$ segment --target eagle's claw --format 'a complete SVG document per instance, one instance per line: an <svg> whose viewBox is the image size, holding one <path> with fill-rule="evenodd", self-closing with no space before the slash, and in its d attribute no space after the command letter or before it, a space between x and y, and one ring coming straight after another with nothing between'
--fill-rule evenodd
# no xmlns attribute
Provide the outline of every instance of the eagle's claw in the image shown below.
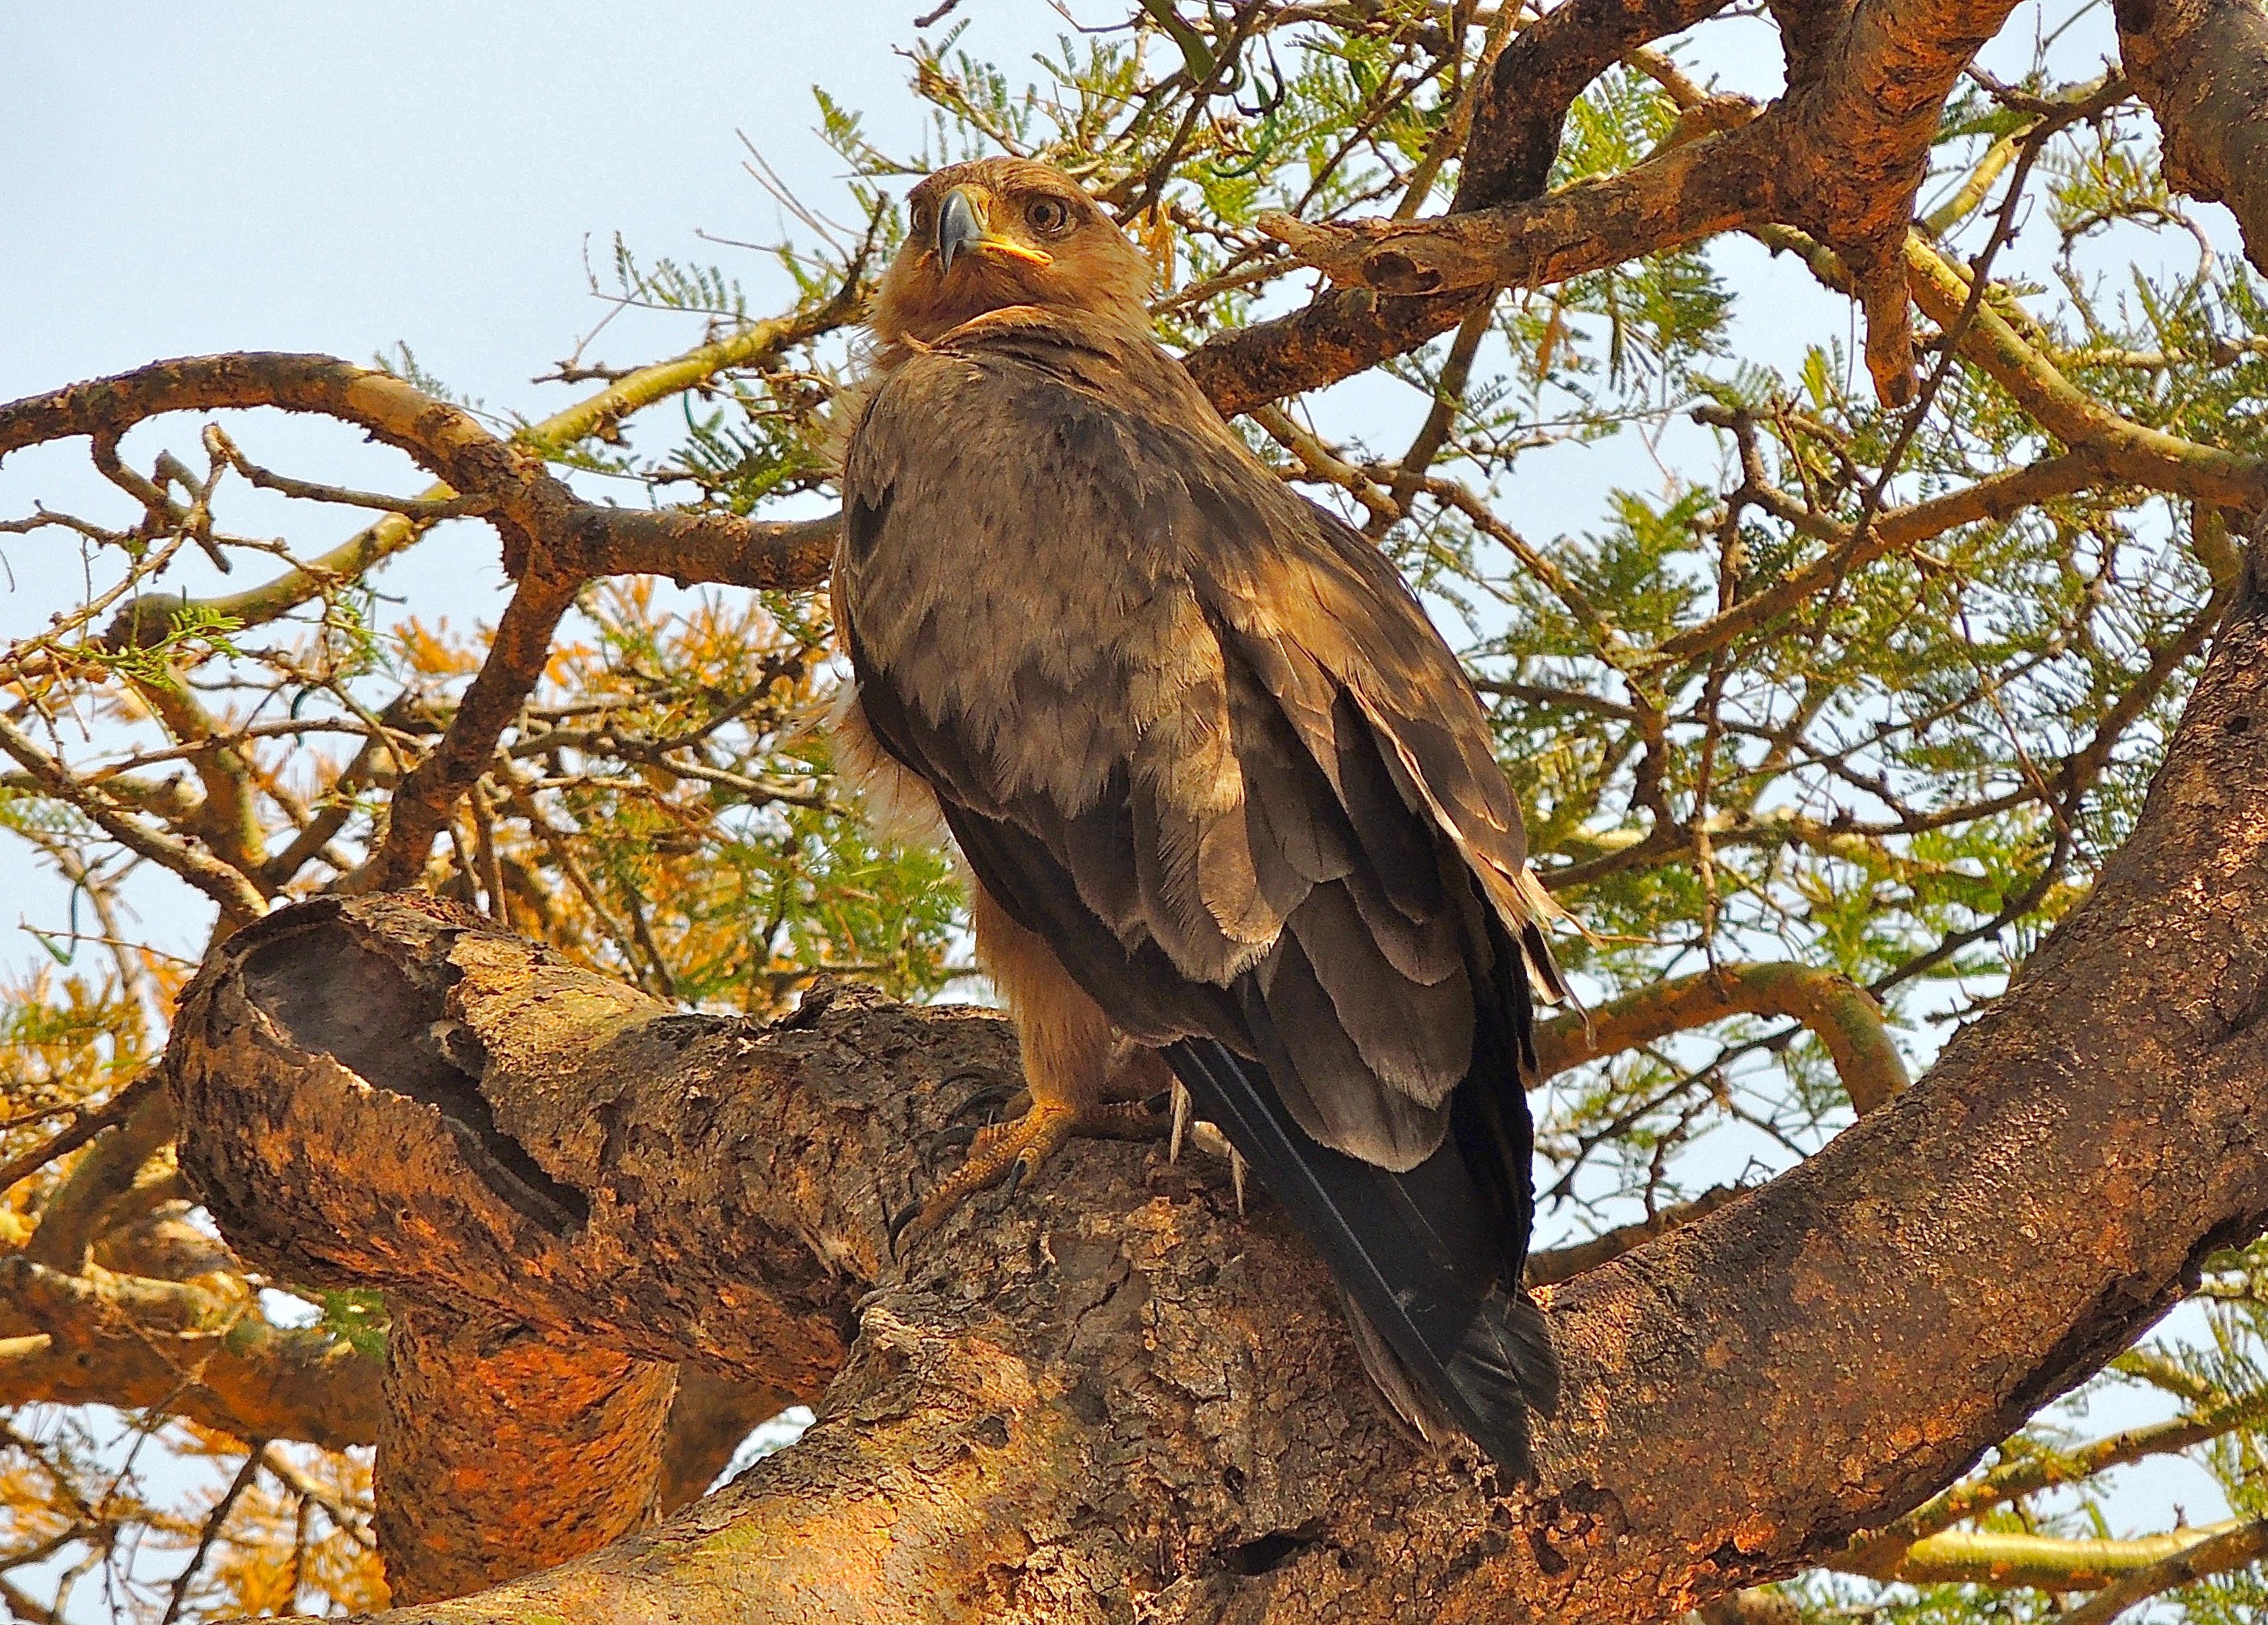
<svg viewBox="0 0 2268 1625"><path fill-rule="evenodd" d="M886 1217L886 1236L894 1252L907 1227L919 1214L922 1205L920 1198L915 1198Z"/></svg>
<svg viewBox="0 0 2268 1625"><path fill-rule="evenodd" d="M971 1146L982 1130L978 1126L966 1123L956 1123L937 1132L924 1143L924 1157L932 1157L939 1151L949 1149L963 1149Z"/></svg>
<svg viewBox="0 0 2268 1625"><path fill-rule="evenodd" d="M1003 1201L1012 1200L1024 1185L1060 1147L1074 1137L1154 1138L1165 1132L1165 1119L1138 1102L1120 1102L1082 1105L1045 1098L1016 1119L976 1131L969 1141L969 1154L964 1163L919 1205L919 1211L893 1230L893 1243L901 1245L931 1233L972 1194L1005 1182ZM957 1131L948 1128L932 1140L932 1145L943 1143Z"/></svg>
<svg viewBox="0 0 2268 1625"><path fill-rule="evenodd" d="M992 1113L999 1108L1012 1106L1018 1098L1027 1092L1020 1083L994 1082L973 1092L961 1102L949 1115L953 1119L964 1119L983 1112L990 1122Z"/></svg>

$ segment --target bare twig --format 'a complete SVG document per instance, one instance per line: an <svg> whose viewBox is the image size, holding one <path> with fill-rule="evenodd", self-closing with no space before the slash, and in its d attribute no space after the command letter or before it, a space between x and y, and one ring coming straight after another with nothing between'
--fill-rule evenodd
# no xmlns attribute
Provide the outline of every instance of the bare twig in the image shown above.
<svg viewBox="0 0 2268 1625"><path fill-rule="evenodd" d="M120 1123L145 1099L156 1094L162 1087L162 1075L155 1067L146 1070L114 1093L103 1106L84 1113L72 1125L46 1142L0 1167L0 1193L8 1189Z"/></svg>
<svg viewBox="0 0 2268 1625"><path fill-rule="evenodd" d="M206 1518L192 1555L174 1581L159 1625L175 1625L188 1602L188 1592L230 1515L259 1472L267 1441L256 1441L224 1494Z"/></svg>

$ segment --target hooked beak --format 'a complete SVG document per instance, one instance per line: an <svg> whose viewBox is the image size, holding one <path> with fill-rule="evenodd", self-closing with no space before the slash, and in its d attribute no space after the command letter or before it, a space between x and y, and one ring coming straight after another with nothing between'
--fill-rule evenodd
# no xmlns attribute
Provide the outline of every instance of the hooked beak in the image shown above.
<svg viewBox="0 0 2268 1625"><path fill-rule="evenodd" d="M988 233L983 210L973 188L955 187L947 191L939 209L935 246L940 277L950 274L956 261L967 251L976 250L1025 261L1039 267L1052 263L1052 255Z"/></svg>
<svg viewBox="0 0 2268 1625"><path fill-rule="evenodd" d="M961 253L982 242L984 233L983 217L966 188L954 187L946 193L939 210L937 225L936 250L941 275L949 274Z"/></svg>

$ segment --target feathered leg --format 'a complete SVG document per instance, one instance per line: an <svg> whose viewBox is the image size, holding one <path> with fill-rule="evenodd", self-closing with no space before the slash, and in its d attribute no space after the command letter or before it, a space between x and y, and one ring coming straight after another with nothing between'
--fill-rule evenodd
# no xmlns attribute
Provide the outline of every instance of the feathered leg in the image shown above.
<svg viewBox="0 0 2268 1625"><path fill-rule="evenodd" d="M928 1197L899 1234L909 1240L933 1230L969 1196L1005 1179L1018 1186L1072 1137L1149 1138L1165 1132L1165 1119L1140 1102L1162 1091L1170 1075L1154 1052L1137 1048L1117 1056L1116 1032L1100 1007L1074 983L1046 942L1011 920L973 878L968 888L978 962L1005 999L1018 1027L1030 1105L1019 1118L978 1131L964 1163Z"/></svg>

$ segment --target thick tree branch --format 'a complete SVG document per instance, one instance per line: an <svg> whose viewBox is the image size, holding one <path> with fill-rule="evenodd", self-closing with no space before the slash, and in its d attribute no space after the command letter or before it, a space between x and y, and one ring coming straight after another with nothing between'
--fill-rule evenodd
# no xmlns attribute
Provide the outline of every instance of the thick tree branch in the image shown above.
<svg viewBox="0 0 2268 1625"><path fill-rule="evenodd" d="M701 1360L716 1371L811 1403L844 1358L858 1295L886 1266L885 1215L903 1204L912 1171L893 1161L924 1127L924 1097L956 1075L1015 1075L1012 1047L994 1018L882 1009L868 996L815 989L797 1023L767 1031L738 1018L681 1016L645 996L515 940L486 935L446 905L405 897L311 904L275 914L225 947L185 997L174 1030L184 1169L247 1260L289 1278L396 1289L466 1315L504 1315L546 1333L584 1333L640 1358ZM836 1100L820 1081L843 1075L870 1096ZM878 1072L869 1045L909 1057L900 1070ZM421 1212L436 1205L452 1218L438 1234ZM857 1117L855 1144L843 1142L845 1114ZM856 1177L818 1177L841 1161Z"/></svg>
<svg viewBox="0 0 2268 1625"><path fill-rule="evenodd" d="M334 1451L380 1442L385 1397L400 1405L405 1385L388 1381L387 1363L326 1330L276 1327L241 1291L217 1290L217 1272L242 1267L203 1232L161 1212L151 1222L103 1239L95 1269L75 1274L21 1257L0 1264L0 1405L99 1404L178 1416L246 1438L298 1439ZM681 1367L674 1399L653 1366L587 1349L562 1352L520 1327L498 1358L417 1378L440 1438L394 1429L423 1464L412 1474L397 1451L394 1472L415 1482L453 1445L462 1458L453 1468L473 1476L477 1518L427 1531L433 1541L394 1540L416 1566L472 1556L492 1566L468 1578L488 1584L602 1543L645 1516L648 1499L672 1511L703 1493L752 1429L797 1402L797 1395ZM592 1452L577 1431L592 1419L563 1402L571 1392L589 1395L597 1418L627 1429L636 1450ZM499 1474L497 1462L548 1463L549 1476ZM535 1397L515 1386L502 1418L493 1414L506 1383L536 1382ZM667 1412L664 1435L656 1445L644 1405ZM612 1526L602 1527L590 1514L634 1502ZM387 1347L397 1373L402 1363L398 1315ZM467 1586L454 1583L408 1594L449 1595ZM576 1528L580 1543L561 1544L554 1530ZM477 1489L501 1486L509 1493L482 1502ZM619 1496L604 1495L611 1468ZM515 1523L507 1546L499 1526Z"/></svg>
<svg viewBox="0 0 2268 1625"><path fill-rule="evenodd" d="M390 1589L397 1604L449 1599L592 1551L648 1521L656 1510L657 1474L675 1377L671 1364L630 1359L588 1341L554 1341L518 1323L461 1319L434 1310L404 1308L392 1315L387 1341L387 1401L377 1454L376 1533Z"/></svg>
<svg viewBox="0 0 2268 1625"><path fill-rule="evenodd" d="M2225 203L2237 217L2250 261L2268 272L2268 11L2258 0L2118 0L2113 8L2125 71L2157 117L2161 133L2162 165L2169 187L2201 201Z"/></svg>
<svg viewBox="0 0 2268 1625"><path fill-rule="evenodd" d="M1414 349L1457 326L1479 300L1475 291L1428 298L1381 297L1366 287L1327 289L1298 312L1233 329L1209 339L1182 358L1194 380L1224 417L1233 417L1265 403L1329 385Z"/></svg>
<svg viewBox="0 0 2268 1625"><path fill-rule="evenodd" d="M231 1237L256 1259L383 1283L411 1300L582 1335L644 1359L688 1358L807 1395L835 1372L814 1432L714 1499L588 1558L404 1620L655 1618L726 1603L742 1618L894 1616L892 1598L982 1614L1040 1607L1058 1584L1137 1598L1158 1619L1381 1617L1416 1585L1439 1611L1582 1621L1658 1617L1841 1551L1851 1534L1919 1503L2051 1396L2097 1366L2178 1296L2191 1261L2268 1217L2268 602L2255 585L2226 628L2129 846L1996 1005L1955 1037L1932 1075L1786 1177L1548 1293L1569 1400L1539 1437L1540 1484L1506 1487L1405 1445L1357 1379L1329 1284L1270 1209L1243 1218L1204 1170L1163 1167L1142 1146L1082 1146L998 1215L968 1211L909 1258L890 1260L880 1218L922 1179L917 1150L980 1075L1007 1071L1005 1036L986 1018L836 994L780 1029L686 1016L404 898L290 912L223 946L187 1001L173 1049L192 1173ZM2077 1237L2044 1261L2032 1237Z"/></svg>
<svg viewBox="0 0 2268 1625"><path fill-rule="evenodd" d="M1567 0L1519 32L1496 59L1475 115L1456 191L1449 209L1453 214L1540 196L1549 181L1567 113L1593 81L1636 48L1693 26L1722 11L1725 0Z"/></svg>
<svg viewBox="0 0 2268 1625"><path fill-rule="evenodd" d="M1585 180L1535 200L1408 222L1383 220L1315 226L1279 213L1263 218L1262 227L1340 284L1402 296L1443 294L1496 286L1523 287L1550 284L1701 240L1709 236L1771 217L1771 169L1764 159L1786 132L1757 137L1761 125L1675 145L1624 172Z"/></svg>
<svg viewBox="0 0 2268 1625"><path fill-rule="evenodd" d="M728 513L679 510L634 510L591 506L578 513L557 555L586 574L656 574L672 577L681 585L707 582L762 589L805 589L823 583L831 567L838 527L835 515L797 521L743 519Z"/></svg>

